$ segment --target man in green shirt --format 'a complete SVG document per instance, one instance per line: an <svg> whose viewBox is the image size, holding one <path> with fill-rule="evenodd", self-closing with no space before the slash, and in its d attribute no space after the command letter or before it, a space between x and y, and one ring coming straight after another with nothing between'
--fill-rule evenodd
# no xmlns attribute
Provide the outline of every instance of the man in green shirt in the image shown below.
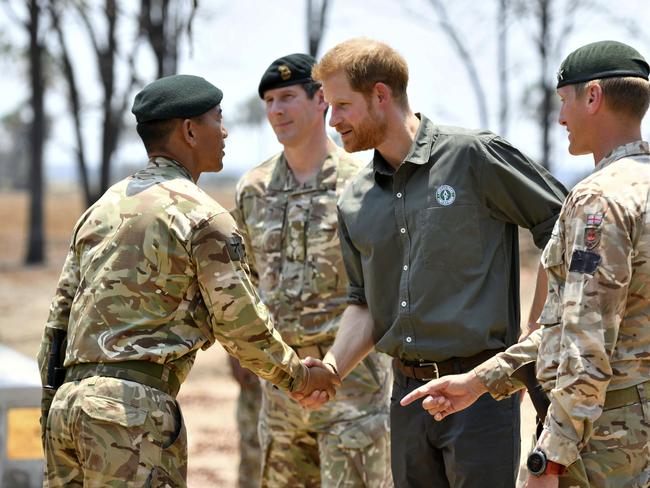
<svg viewBox="0 0 650 488"><path fill-rule="evenodd" d="M366 39L353 39L333 47L314 68L314 78L321 81L332 111L330 123L340 134L346 151L375 149L372 163L362 170L346 189L338 204L341 245L350 283L347 307L334 345L324 359L343 376L374 347L394 357L393 398L398 399L432 377L467 370L516 341L520 330L519 303L518 225L530 230L537 246L542 248L549 238L566 190L547 172L501 138L490 133L435 125L426 116L412 113L407 98L408 67L402 57L386 44ZM395 486L469 486L514 487L519 455L519 408L516 400L500 404L487 395L461 418L435 425L421 408L391 405L391 451ZM316 395L302 400L305 405L317 406L321 400ZM537 317L539 310L533 309L530 317Z"/></svg>
<svg viewBox="0 0 650 488"><path fill-rule="evenodd" d="M401 401L406 404L425 396L422 406L439 420L470 405L487 390L496 400L507 397L524 388L516 370L534 362L537 380L548 396L548 405L538 408L545 421L536 445L528 460L528 487L596 487L603 488L646 487L650 484L648 405L650 382L650 287L650 219L650 144L641 138L641 123L650 103L650 67L638 50L617 41L600 41L580 47L567 56L558 70L557 91L561 104L558 123L566 127L570 155L593 154L595 172L577 184L569 194L541 260L548 275L548 297L539 321L542 326L522 341L463 375L452 375L420 387Z"/></svg>
<svg viewBox="0 0 650 488"><path fill-rule="evenodd" d="M311 357L321 359L331 346L343 311L346 307L347 283L337 232L336 203L347 184L363 165L327 137L325 117L327 109L320 85L312 80L311 72L316 60L307 54L295 53L275 59L262 75L258 91L265 104L267 117L284 150L243 175L237 186L235 216L246 242L253 280L282 337L302 358ZM391 486L388 421L391 378L389 357L374 352L354 369L342 384L335 400L319 411L308 411L270 383L263 382L259 429L262 452L261 487L316 487L381 488Z"/></svg>

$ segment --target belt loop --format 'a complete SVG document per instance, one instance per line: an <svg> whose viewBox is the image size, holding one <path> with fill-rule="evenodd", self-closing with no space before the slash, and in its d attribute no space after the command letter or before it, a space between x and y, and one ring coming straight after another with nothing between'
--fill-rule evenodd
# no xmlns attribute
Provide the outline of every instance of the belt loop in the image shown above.
<svg viewBox="0 0 650 488"><path fill-rule="evenodd" d="M644 382L637 385L637 389L641 405L647 402L647 399L645 387L648 382Z"/></svg>
<svg viewBox="0 0 650 488"><path fill-rule="evenodd" d="M161 380L164 382L168 382L170 370L165 366L163 366L162 374L161 376Z"/></svg>

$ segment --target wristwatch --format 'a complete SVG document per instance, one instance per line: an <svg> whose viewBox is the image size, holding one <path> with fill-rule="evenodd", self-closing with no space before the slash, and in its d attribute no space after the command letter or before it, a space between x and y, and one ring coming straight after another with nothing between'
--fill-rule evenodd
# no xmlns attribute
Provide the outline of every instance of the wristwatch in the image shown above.
<svg viewBox="0 0 650 488"><path fill-rule="evenodd" d="M566 473L566 468L565 466L550 460L548 460L544 452L539 449L534 449L527 459L527 467L530 473L535 476L540 476L544 474L550 474L561 475Z"/></svg>

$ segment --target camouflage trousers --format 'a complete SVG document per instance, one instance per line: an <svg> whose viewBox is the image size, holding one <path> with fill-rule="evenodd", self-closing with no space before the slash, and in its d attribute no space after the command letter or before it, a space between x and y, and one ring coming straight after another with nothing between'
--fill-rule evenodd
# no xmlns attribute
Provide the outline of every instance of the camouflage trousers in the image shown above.
<svg viewBox="0 0 650 488"><path fill-rule="evenodd" d="M187 456L187 440L183 420L176 400L163 392L137 383L113 378L93 377L76 382L66 383L59 388L52 403L47 421L45 437L46 441L46 487L164 487L177 488L186 486Z"/></svg>
<svg viewBox="0 0 650 488"><path fill-rule="evenodd" d="M240 390L237 406L237 413L236 417L240 438L240 460L238 478L238 484L239 488L260 488L261 455L258 434L258 421L261 403L261 388L258 382Z"/></svg>
<svg viewBox="0 0 650 488"><path fill-rule="evenodd" d="M392 373L388 356L372 353L345 379L334 400L318 411L310 411L302 408L299 404L267 382L262 382L263 401L260 414L259 433L262 450L262 487L276 488L285 487L300 487L349 488L356 487L381 488L393 486L390 465L389 399Z"/></svg>

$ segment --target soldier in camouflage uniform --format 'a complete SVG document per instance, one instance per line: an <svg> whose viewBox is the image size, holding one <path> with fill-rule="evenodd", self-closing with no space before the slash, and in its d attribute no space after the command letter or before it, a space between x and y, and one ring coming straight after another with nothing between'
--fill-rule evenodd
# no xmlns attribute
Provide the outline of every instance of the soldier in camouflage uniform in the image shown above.
<svg viewBox="0 0 650 488"><path fill-rule="evenodd" d="M293 54L274 61L263 75L258 94L265 101L268 119L285 150L245 174L237 186L236 210L249 252L251 270L262 298L267 305L283 338L302 357L322 358L333 342L341 314L346 305L346 280L337 233L336 200L349 179L359 170L360 164L326 137L324 116L327 109L320 86L311 80L312 56ZM390 369L387 356L372 353L346 378L338 392L336 401L318 412L302 409L266 380L262 382L263 398L259 429L262 452L262 487L391 487L389 444L388 410Z"/></svg>
<svg viewBox="0 0 650 488"><path fill-rule="evenodd" d="M569 131L569 151L572 155L593 153L597 169L569 193L551 239L543 252L542 263L548 273L549 293L540 321L542 327L522 342L477 367L473 373L430 383L403 400L404 405L427 394L423 406L439 420L465 407L486 391L499 400L524 387L512 374L523 365L536 361L536 375L551 401L542 432L528 462L530 472L527 487L650 487L650 328L650 175L650 145L641 139L640 124L650 102L649 65L632 47L612 41L602 41L581 47L566 58L558 74L558 93L562 101L559 121Z"/></svg>
<svg viewBox="0 0 650 488"><path fill-rule="evenodd" d="M308 370L274 329L267 310L250 283L242 239L230 214L194 184L201 172L221 170L226 131L223 126L220 105L222 92L202 78L182 74L156 80L137 94L133 108L150 160L147 168L113 186L78 220L46 326L38 358L43 384L53 388L44 389L42 422L47 465L46 486L124 486L185 487L187 444L184 424L175 396L189 372L198 350L218 341L249 368L282 389L300 393L326 389L331 395L339 380L325 368ZM62 363L68 369L60 386L51 379L56 358L48 358L60 345L61 330L68 335Z"/></svg>
<svg viewBox="0 0 650 488"><path fill-rule="evenodd" d="M238 472L238 488L259 488L260 482L261 453L258 434L258 426L259 412L262 399L260 384L257 376L247 369L241 366L238 360L230 356L229 361L233 378L237 381L240 388L237 404L236 419L239 435L239 446L240 460Z"/></svg>

